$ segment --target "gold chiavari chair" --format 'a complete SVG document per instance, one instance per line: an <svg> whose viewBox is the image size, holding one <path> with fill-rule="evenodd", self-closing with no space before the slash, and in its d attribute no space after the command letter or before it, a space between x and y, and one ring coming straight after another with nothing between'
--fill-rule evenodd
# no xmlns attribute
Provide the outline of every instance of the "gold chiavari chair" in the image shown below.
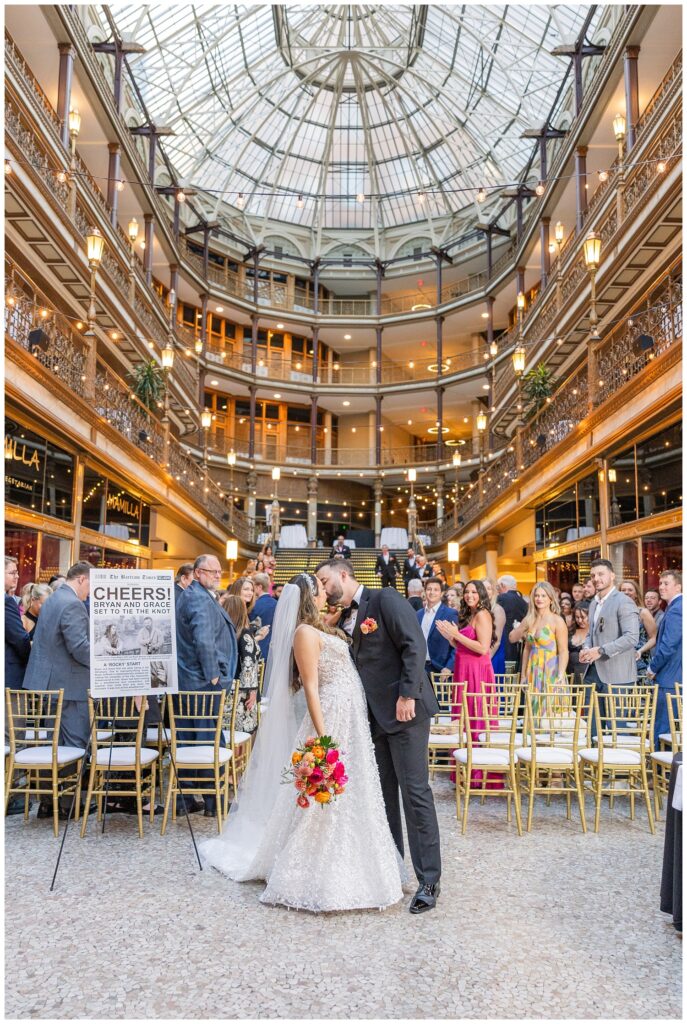
<svg viewBox="0 0 687 1024"><path fill-rule="evenodd" d="M677 738L679 746L675 747L675 741L676 737L672 735L671 731L659 735L659 750L673 750L676 752L682 751L682 738L680 729L677 734ZM667 694L678 699L679 714L675 715L676 721L681 719L682 696L680 683L676 683L674 694Z"/></svg>
<svg viewBox="0 0 687 1024"><path fill-rule="evenodd" d="M664 747L658 751L654 751L650 754L653 770L654 809L655 819L659 819L663 796L668 796L671 769L674 755L682 751L682 696L680 691L666 695L670 731L667 735L670 742L669 748Z"/></svg>
<svg viewBox="0 0 687 1024"><path fill-rule="evenodd" d="M156 774L158 757L158 750L143 746L144 723L147 701L145 697L120 696L114 697L89 698L89 714L91 725L91 759L86 803L80 836L85 837L91 801L95 795L97 806L97 821L102 820L104 797L134 797L136 801L139 837L143 838L143 799L148 798L150 821L154 819ZM107 729L101 727L106 723Z"/></svg>
<svg viewBox="0 0 687 1024"><path fill-rule="evenodd" d="M246 688L241 688L239 680L234 680L233 689L231 696L230 729L223 728L224 739L232 753L231 763L232 785L235 798L240 778L247 766L251 751L254 734L236 729L237 715L241 697L251 691ZM228 814L228 789L227 787L224 815ZM259 710L259 693L258 691L256 705Z"/></svg>
<svg viewBox="0 0 687 1024"><path fill-rule="evenodd" d="M183 692L167 696L171 737L170 751L171 761L161 832L165 834L171 801L172 807L172 821L176 820L176 796L183 791L183 795L215 796L218 833L222 830L223 812L228 800L228 786L231 775L230 764L233 754L232 750L221 745L224 707L226 691ZM208 742L208 733L214 734L212 741ZM180 785L179 776L183 774L184 778ZM178 738L179 733L183 733L183 739ZM209 775L198 775L201 771Z"/></svg>
<svg viewBox="0 0 687 1024"><path fill-rule="evenodd" d="M457 702L457 685L451 676L444 676L440 673L434 672L430 676L439 707L439 712L431 718L428 750L430 774L433 780L435 772L450 772L454 770L452 760L452 751L464 741L459 729L460 708Z"/></svg>
<svg viewBox="0 0 687 1024"><path fill-rule="evenodd" d="M647 764L648 743L652 743L648 735L655 699L650 687L611 687L608 693L592 693L592 711L599 730L595 746L581 748L579 754L583 768L583 777L589 781L595 798L595 832L599 831L601 801L604 794L611 796L630 795L630 817L634 821L635 795L642 795L645 801L650 831L655 831L649 791ZM619 782L626 782L626 786L618 786Z"/></svg>
<svg viewBox="0 0 687 1024"><path fill-rule="evenodd" d="M265 659L261 659L258 665L258 684L257 707L257 724L259 727L262 711L264 710L263 705L263 698L262 698L264 678L266 663ZM267 707L267 703L265 700L265 708Z"/></svg>
<svg viewBox="0 0 687 1024"><path fill-rule="evenodd" d="M647 773L652 765L651 755L653 748L653 742L657 693L657 685L649 682L638 682L631 685L622 684L612 685L608 689L617 693L620 699L616 710L621 721L623 714L627 715L628 724L632 725L632 706L623 707L623 697L628 694L640 692L644 692L648 694L650 702L647 733L644 748L647 765ZM630 735L617 734L618 745L636 747L636 740ZM603 794L609 797L609 808L613 810L615 795L615 778L608 793ZM607 746L611 745L611 738L606 735L603 740ZM617 780L628 777L619 771L616 776ZM604 695L599 693L599 705L603 706ZM593 741L598 743L598 737Z"/></svg>
<svg viewBox="0 0 687 1024"><path fill-rule="evenodd" d="M514 802L518 835L522 835L520 800L517 781L515 752L518 721L519 685L497 692L483 684L477 689L463 688L461 698L461 713L458 730L466 745L453 751L456 768L456 813L458 820L462 818L461 831L465 835L470 797L479 796L483 799L488 796L507 797L507 822L511 822L511 798ZM501 788L488 788L492 781L502 782ZM499 729L497 725L509 723L507 729ZM475 772L481 772L482 778L475 779Z"/></svg>
<svg viewBox="0 0 687 1024"><path fill-rule="evenodd" d="M546 796L549 803L552 795L565 794L567 819L571 820L572 795L577 795L582 829L586 833L583 784L579 764L578 751L584 700L584 687L574 687L552 688L542 691L527 690L525 694L526 711L523 732L523 746L516 748L520 791L528 797L527 832L531 831L535 795L539 793Z"/></svg>
<svg viewBox="0 0 687 1024"><path fill-rule="evenodd" d="M64 691L38 691L5 689L5 693L9 746L7 757L5 789L5 813L12 795L23 794L25 801L24 819L28 819L30 795L52 797L54 836L59 834L59 797L76 793L74 819L79 817L82 763L86 752L83 748L59 745L59 737ZM15 774L20 774L19 785L14 785Z"/></svg>

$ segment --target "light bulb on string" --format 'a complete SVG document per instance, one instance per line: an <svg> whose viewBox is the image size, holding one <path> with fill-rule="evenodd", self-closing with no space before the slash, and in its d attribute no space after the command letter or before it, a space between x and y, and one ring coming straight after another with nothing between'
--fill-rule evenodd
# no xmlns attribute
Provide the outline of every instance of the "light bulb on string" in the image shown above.
<svg viewBox="0 0 687 1024"><path fill-rule="evenodd" d="M364 193L360 192L356 194L356 201L361 204L365 202L365 197Z"/></svg>
<svg viewBox="0 0 687 1024"><path fill-rule="evenodd" d="M178 203L183 203L186 201L186 197L182 188L177 192L175 197Z"/></svg>
<svg viewBox="0 0 687 1024"><path fill-rule="evenodd" d="M301 195L298 195L296 202L296 206L298 209L302 209L304 205L304 203L303 199Z"/></svg>
<svg viewBox="0 0 687 1024"><path fill-rule="evenodd" d="M543 181L539 181L535 188L535 192L538 197L543 196L545 192L545 185Z"/></svg>
<svg viewBox="0 0 687 1024"><path fill-rule="evenodd" d="M482 203L486 200L487 196L486 190L482 185L477 193L476 199L478 203Z"/></svg>
<svg viewBox="0 0 687 1024"><path fill-rule="evenodd" d="M116 191L122 193L125 187L125 184L123 180L118 180L116 183Z"/></svg>

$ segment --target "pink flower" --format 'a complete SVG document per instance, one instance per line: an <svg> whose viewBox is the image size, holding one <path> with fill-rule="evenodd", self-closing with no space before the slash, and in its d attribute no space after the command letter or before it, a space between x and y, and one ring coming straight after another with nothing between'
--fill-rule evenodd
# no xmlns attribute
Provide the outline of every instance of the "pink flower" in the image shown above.
<svg viewBox="0 0 687 1024"><path fill-rule="evenodd" d="M335 782L340 783L342 778L345 774L345 767L342 761L338 761L333 770L332 776Z"/></svg>
<svg viewBox="0 0 687 1024"><path fill-rule="evenodd" d="M339 751L335 749L330 749L326 754L326 760L328 764L333 765L338 761L339 755Z"/></svg>
<svg viewBox="0 0 687 1024"><path fill-rule="evenodd" d="M324 777L322 770L318 767L315 767L312 771L310 778L312 783L320 782Z"/></svg>
<svg viewBox="0 0 687 1024"><path fill-rule="evenodd" d="M303 779L297 779L295 782L295 786L297 790L301 791L305 791L307 784Z"/></svg>
<svg viewBox="0 0 687 1024"><path fill-rule="evenodd" d="M315 737L310 737L308 738L307 738L304 745L307 747L314 746L317 741Z"/></svg>
<svg viewBox="0 0 687 1024"><path fill-rule="evenodd" d="M302 808L306 808L310 806L310 802L308 798L304 795L300 795L297 799L298 806Z"/></svg>
<svg viewBox="0 0 687 1024"><path fill-rule="evenodd" d="M301 770L301 775L306 778L312 775L314 770L311 764L307 763L303 763Z"/></svg>

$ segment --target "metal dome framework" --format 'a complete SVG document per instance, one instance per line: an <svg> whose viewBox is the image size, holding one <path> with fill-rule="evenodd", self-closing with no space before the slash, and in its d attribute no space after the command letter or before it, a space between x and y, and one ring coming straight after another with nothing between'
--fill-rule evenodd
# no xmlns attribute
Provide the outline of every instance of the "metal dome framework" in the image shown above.
<svg viewBox="0 0 687 1024"><path fill-rule="evenodd" d="M274 5L127 5L108 9L121 37L141 43L146 53L129 55L128 63L154 124L170 126L176 134L165 139L165 150L181 182L199 189L208 217L242 216L253 238L287 226L311 233L319 246L327 235L350 229L374 235L377 252L385 230L411 225L438 241L450 220L473 205L478 188L516 182L532 153L532 143L522 132L544 122L569 64L568 58L551 55L552 48L575 40L592 8L586 6ZM599 7L587 30L588 39L598 23ZM110 23L101 8L103 29L109 35Z"/></svg>

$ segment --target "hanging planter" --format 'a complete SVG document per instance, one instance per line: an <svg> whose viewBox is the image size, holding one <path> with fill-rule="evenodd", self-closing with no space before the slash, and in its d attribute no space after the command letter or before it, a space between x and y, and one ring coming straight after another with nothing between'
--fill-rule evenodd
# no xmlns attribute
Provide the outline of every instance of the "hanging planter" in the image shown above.
<svg viewBox="0 0 687 1024"><path fill-rule="evenodd" d="M554 385L553 372L541 362L537 367L529 371L523 378L523 394L528 404L526 414L527 418L531 418L546 404L546 400L554 393Z"/></svg>
<svg viewBox="0 0 687 1024"><path fill-rule="evenodd" d="M138 365L128 376L132 384L132 391L141 404L151 411L156 411L158 402L162 399L164 391L164 381L162 371L154 359Z"/></svg>

